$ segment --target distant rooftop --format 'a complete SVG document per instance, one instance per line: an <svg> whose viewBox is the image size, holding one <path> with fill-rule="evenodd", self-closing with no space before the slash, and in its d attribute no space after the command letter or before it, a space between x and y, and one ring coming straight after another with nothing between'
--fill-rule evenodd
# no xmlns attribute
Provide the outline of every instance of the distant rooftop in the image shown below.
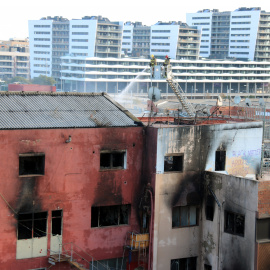
<svg viewBox="0 0 270 270"><path fill-rule="evenodd" d="M133 127L142 125L140 121L128 111L119 104L113 100L105 93L88 93L84 94L74 93L31 93L27 92L21 93L8 93L4 92L0 94L0 129L4 130L9 129L38 129L61 128L86 128L109 127Z"/></svg>

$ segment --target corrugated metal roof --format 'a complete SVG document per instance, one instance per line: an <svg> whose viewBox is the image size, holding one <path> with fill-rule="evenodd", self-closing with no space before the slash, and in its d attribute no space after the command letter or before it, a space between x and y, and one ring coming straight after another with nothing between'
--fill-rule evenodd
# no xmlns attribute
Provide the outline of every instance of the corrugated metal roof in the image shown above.
<svg viewBox="0 0 270 270"><path fill-rule="evenodd" d="M107 95L103 93L98 94L60 93L32 93L4 93L0 94L0 129L32 129L55 128L72 128L117 127L137 126L141 124L138 119L113 100Z"/></svg>

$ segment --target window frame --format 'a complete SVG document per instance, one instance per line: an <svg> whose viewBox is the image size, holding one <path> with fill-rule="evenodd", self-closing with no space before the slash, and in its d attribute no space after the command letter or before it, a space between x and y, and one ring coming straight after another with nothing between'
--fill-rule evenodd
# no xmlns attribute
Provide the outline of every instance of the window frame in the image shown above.
<svg viewBox="0 0 270 270"><path fill-rule="evenodd" d="M184 171L184 153L167 153L166 155L165 153L164 159L164 173L180 173ZM178 157L180 158L181 156L181 168L178 170L167 170L165 169L166 167L166 161L168 164L168 160L167 162L166 158L170 158L173 157L171 158ZM173 162L172 165L173 168L175 166ZM174 162L174 160L171 161Z"/></svg>
<svg viewBox="0 0 270 270"><path fill-rule="evenodd" d="M225 171L226 169L226 154L227 154L225 150L219 150L215 151L215 171ZM224 154L223 155L224 160L222 161L221 160L222 155L219 156L220 160L221 161L217 161L218 157L217 156L218 151L220 153L226 153ZM222 167L221 164L218 163L222 162L222 163ZM218 164L220 165L217 165Z"/></svg>
<svg viewBox="0 0 270 270"><path fill-rule="evenodd" d="M224 232L234 235L241 236L241 237L245 237L245 215L240 214L235 212L225 210L224 213ZM243 228L243 233L238 233L237 230L237 222L236 220L237 216L241 216L242 217L244 221ZM233 230L232 230L228 228L228 215L233 215Z"/></svg>
<svg viewBox="0 0 270 270"><path fill-rule="evenodd" d="M45 174L45 153L22 153L24 154L19 154L19 177L25 177L40 176L44 176ZM42 169L39 170L39 173L29 173L27 174L23 172L22 164L24 163L23 158L33 158L39 157L41 157L39 158L43 160L41 160L39 161L41 166L42 166Z"/></svg>
<svg viewBox="0 0 270 270"><path fill-rule="evenodd" d="M269 217L267 218L257 219L256 222L256 241L260 243L266 242L270 242L270 219ZM258 227L260 227L264 225L266 228L266 232L263 233L263 235L264 235L268 234L267 238L262 238L260 237L261 238L258 237L259 231L258 233L259 229L263 229ZM261 224L263 223L265 222L266 224ZM260 224L258 223L262 223ZM268 229L268 233L267 231Z"/></svg>
<svg viewBox="0 0 270 270"><path fill-rule="evenodd" d="M100 153L100 171L113 170L123 170L127 169L127 150L101 150ZM122 160L123 158L122 165L123 166L113 166L113 158L115 154L121 154L123 155ZM101 166L102 159L102 155L106 155L106 154L108 155L109 153L110 157L110 165L108 166Z"/></svg>
<svg viewBox="0 0 270 270"><path fill-rule="evenodd" d="M199 226L199 206L197 205L188 205L186 206L176 206L172 208L172 229L184 228L191 227ZM195 207L196 209L196 224L194 224L190 225L190 212L191 207ZM188 217L187 220L188 225L181 225L181 223L182 213L184 208L187 208ZM173 222L174 213L174 209L178 210L179 212L179 226L174 226L174 220Z"/></svg>
<svg viewBox="0 0 270 270"><path fill-rule="evenodd" d="M197 257L186 257L188 258L183 258L173 259L171 260L170 269L172 270L172 266L174 265L172 265L174 262L178 264L177 270L178 268L179 270L179 265L181 260L184 265L185 269L186 268L185 265L186 267L188 263L189 265L189 261L195 260L194 261L190 263L194 264L193 266L195 266L195 270L197 269ZM190 269L190 267L187 268L188 269ZM181 269L183 269L182 266ZM192 268L191 270L193 270Z"/></svg>
<svg viewBox="0 0 270 270"><path fill-rule="evenodd" d="M48 233L48 212L46 211L42 211L44 212L36 212L24 213L20 213L18 214L17 223L17 240L21 240L32 239L36 238L47 237ZM46 220L46 231L42 231L42 230L36 228L35 223L36 222L41 220ZM23 234L20 231L20 226L25 228L29 230L31 230L31 237L23 238L19 235ZM46 219L45 217L41 217L39 218L34 216L40 214L45 214L46 212ZM29 215L29 218L26 218L20 219L20 214L21 216L25 215ZM26 222L30 223L28 224L30 225L25 225ZM43 236L38 234L42 234L43 232ZM34 235L37 234L39 235Z"/></svg>
<svg viewBox="0 0 270 270"><path fill-rule="evenodd" d="M123 205L118 205L100 206L92 206L91 209L91 228L98 228L115 227L124 226L129 225L130 219L131 209L131 205L129 204L121 204ZM101 209L102 207L104 211L105 208L111 208L109 207L114 208L112 207L117 207L117 224L103 225L99 224L101 223ZM121 209L122 211L126 210L121 208L126 207L127 207L127 222L125 223L121 223ZM97 221L96 223L96 219L94 222L94 215L96 215L94 212L94 208L96 208L98 212L97 213Z"/></svg>

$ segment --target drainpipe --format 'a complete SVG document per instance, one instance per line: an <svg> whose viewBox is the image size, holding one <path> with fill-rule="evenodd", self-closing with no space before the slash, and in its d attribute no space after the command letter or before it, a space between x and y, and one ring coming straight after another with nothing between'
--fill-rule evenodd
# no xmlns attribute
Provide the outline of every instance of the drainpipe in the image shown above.
<svg viewBox="0 0 270 270"><path fill-rule="evenodd" d="M218 229L219 227L218 234L218 266L217 264L218 268L216 269L220 270L221 269L220 265L220 261L221 245L221 220L222 208L224 201L221 205L220 203L212 189L211 189L209 185L208 184L208 189L214 198L218 206L219 210L219 214Z"/></svg>
<svg viewBox="0 0 270 270"><path fill-rule="evenodd" d="M151 270L152 269L151 264L152 264L151 261L152 243L152 238L153 222L153 217L154 213L153 208L153 196L152 192L149 187L148 189L147 187L147 191L149 192L151 200L151 217L150 221L149 236L149 247L148 264L148 270ZM150 187L150 183L148 183L148 186Z"/></svg>

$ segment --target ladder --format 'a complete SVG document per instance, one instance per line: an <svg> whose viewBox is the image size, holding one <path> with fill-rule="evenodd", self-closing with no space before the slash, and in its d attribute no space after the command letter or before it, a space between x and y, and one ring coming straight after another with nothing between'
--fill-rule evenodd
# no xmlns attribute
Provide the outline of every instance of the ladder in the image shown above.
<svg viewBox="0 0 270 270"><path fill-rule="evenodd" d="M196 113L195 109L194 108L187 98L183 96L184 92L179 84L173 79L173 75L171 70L171 66L168 66L167 69L167 76L166 80L169 85L174 92L180 102L187 113L190 117L194 117Z"/></svg>

